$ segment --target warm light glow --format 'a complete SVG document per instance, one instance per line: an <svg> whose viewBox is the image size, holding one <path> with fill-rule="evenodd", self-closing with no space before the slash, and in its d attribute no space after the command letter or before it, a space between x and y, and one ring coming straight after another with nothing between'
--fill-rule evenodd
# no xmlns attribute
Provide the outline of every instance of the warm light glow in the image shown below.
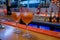
<svg viewBox="0 0 60 40"><path fill-rule="evenodd" d="M0 12L3 12L3 9L0 9Z"/></svg>
<svg viewBox="0 0 60 40"><path fill-rule="evenodd" d="M57 2L59 0L52 0L53 3Z"/></svg>

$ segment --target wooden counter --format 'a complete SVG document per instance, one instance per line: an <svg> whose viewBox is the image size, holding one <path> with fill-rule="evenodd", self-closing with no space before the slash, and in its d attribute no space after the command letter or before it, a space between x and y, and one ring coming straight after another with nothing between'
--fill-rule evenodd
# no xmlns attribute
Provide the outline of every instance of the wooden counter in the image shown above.
<svg viewBox="0 0 60 40"><path fill-rule="evenodd" d="M34 37L28 40L60 40L60 32L56 32L44 30L39 29L35 28L28 27L28 29L31 31L29 31L33 36ZM12 27L13 26L15 26L15 24L10 22L5 22L3 23L6 24L8 23L10 25L12 24L12 26L9 26L6 25L6 30L5 28L2 32L0 29L0 36L3 36L1 38L4 40L16 40L16 36L17 34L14 33L14 29L16 28ZM25 25L19 24L18 23L19 30L22 30L22 32L23 33L18 35L18 39L19 40L26 40L26 39L22 37L22 34L25 33L26 29L25 31ZM22 29L22 28L23 28L24 29Z"/></svg>

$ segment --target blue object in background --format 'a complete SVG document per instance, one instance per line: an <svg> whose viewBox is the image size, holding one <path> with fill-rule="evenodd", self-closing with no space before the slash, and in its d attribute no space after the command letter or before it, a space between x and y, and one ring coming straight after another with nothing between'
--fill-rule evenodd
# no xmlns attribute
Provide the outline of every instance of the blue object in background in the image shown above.
<svg viewBox="0 0 60 40"><path fill-rule="evenodd" d="M39 26L40 29L49 30L51 29L47 26Z"/></svg>
<svg viewBox="0 0 60 40"><path fill-rule="evenodd" d="M51 27L47 26L40 25L39 28L45 30L50 30L50 28ZM34 28L38 28L38 25L36 24L30 24L28 25ZM53 31L60 32L60 29L55 28Z"/></svg>
<svg viewBox="0 0 60 40"><path fill-rule="evenodd" d="M51 29L47 26L39 26L40 29L49 30ZM29 24L29 26L36 28L37 28L39 27L35 24Z"/></svg>
<svg viewBox="0 0 60 40"><path fill-rule="evenodd" d="M37 28L37 25L33 24L29 24L29 26L36 28Z"/></svg>
<svg viewBox="0 0 60 40"><path fill-rule="evenodd" d="M60 29L56 29L53 31L60 32Z"/></svg>
<svg viewBox="0 0 60 40"><path fill-rule="evenodd" d="M34 4L29 4L29 7L32 8L38 8L38 7L40 3L32 3Z"/></svg>

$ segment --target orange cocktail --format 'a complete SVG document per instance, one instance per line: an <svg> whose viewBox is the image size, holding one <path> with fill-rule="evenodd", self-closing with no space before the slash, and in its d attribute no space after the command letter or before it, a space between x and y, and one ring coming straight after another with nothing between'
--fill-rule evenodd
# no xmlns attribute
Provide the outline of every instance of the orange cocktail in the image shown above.
<svg viewBox="0 0 60 40"><path fill-rule="evenodd" d="M11 16L13 20L18 22L20 20L20 16L19 14L18 16L16 12L12 12L12 15Z"/></svg>
<svg viewBox="0 0 60 40"><path fill-rule="evenodd" d="M28 32L28 24L32 21L33 17L33 13L31 12L25 12L21 14L22 21L26 24L26 34L23 35L23 37L30 38L33 36Z"/></svg>
<svg viewBox="0 0 60 40"><path fill-rule="evenodd" d="M22 18L22 20L25 24L29 24L32 20L33 18L33 14L30 12L26 12L28 13L21 14Z"/></svg>

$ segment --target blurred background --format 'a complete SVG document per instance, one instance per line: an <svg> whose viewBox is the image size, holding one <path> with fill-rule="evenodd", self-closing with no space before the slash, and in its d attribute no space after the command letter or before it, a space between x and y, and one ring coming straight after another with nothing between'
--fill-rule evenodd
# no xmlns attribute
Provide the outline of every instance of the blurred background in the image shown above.
<svg viewBox="0 0 60 40"><path fill-rule="evenodd" d="M0 12L2 12L3 9L7 9L7 15L11 15L11 11L14 11L19 12L20 8L20 7L27 8L34 13L34 17L33 20L29 25L34 27L37 28L41 28L45 30L49 30L58 31L60 32L60 0L0 0ZM25 24L23 22L20 23ZM1 14L2 13L0 13L0 14Z"/></svg>

